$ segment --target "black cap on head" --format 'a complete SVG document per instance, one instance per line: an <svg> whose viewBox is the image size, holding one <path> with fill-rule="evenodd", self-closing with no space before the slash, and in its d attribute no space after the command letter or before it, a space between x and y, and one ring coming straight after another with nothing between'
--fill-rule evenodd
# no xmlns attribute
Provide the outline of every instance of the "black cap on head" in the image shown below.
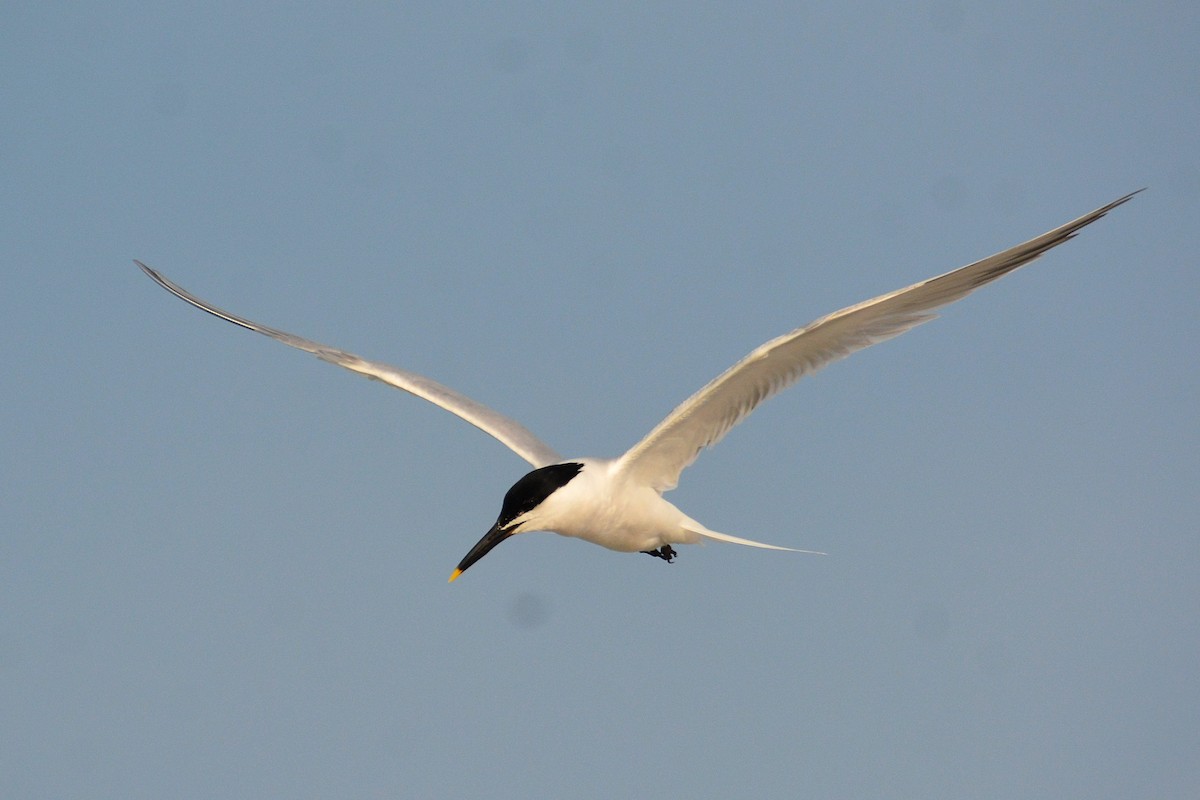
<svg viewBox="0 0 1200 800"><path fill-rule="evenodd" d="M507 528L513 521L539 506L544 500L579 474L583 467L581 463L569 462L538 468L528 473L515 483L506 494L497 521L466 555L449 578L452 583L457 577L502 541L515 533Z"/></svg>

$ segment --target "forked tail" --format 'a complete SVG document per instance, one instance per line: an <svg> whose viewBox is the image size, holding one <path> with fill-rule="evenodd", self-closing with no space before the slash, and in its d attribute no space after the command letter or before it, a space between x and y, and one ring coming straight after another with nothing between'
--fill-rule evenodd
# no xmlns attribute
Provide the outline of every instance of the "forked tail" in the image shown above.
<svg viewBox="0 0 1200 800"><path fill-rule="evenodd" d="M799 549L768 544L730 535L713 531L694 521L690 521L682 527L704 538L764 549L820 555L827 555L823 552Z"/></svg>

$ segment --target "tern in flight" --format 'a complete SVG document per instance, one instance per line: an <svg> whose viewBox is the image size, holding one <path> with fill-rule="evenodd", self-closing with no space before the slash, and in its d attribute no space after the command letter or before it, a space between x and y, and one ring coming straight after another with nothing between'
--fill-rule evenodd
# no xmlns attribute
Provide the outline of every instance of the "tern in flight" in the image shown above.
<svg viewBox="0 0 1200 800"><path fill-rule="evenodd" d="M835 312L762 344L683 402L626 453L618 458L564 458L519 423L431 379L287 333L226 312L194 296L139 260L134 262L162 288L203 311L429 401L495 437L534 467L506 492L498 519L452 571L451 582L505 539L524 532L547 531L582 539L619 552L642 552L671 562L676 555L673 546L709 539L775 550L796 550L711 531L662 497L704 448L715 444L763 401L805 376L855 351L894 337L936 316L932 312L1038 258L1129 199L1135 192L1026 242L956 270Z"/></svg>

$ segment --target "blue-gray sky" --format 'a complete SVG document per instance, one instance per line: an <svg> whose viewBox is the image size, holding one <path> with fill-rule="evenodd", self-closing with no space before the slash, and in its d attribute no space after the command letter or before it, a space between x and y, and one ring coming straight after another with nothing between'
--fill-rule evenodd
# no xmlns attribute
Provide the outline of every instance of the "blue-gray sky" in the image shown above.
<svg viewBox="0 0 1200 800"><path fill-rule="evenodd" d="M0 795L13 798L464 797L1194 798L1200 790L1200 424L1200 269L1200 9L1190 3L936 3L352 4L5 3L0 26L0 195L6 280L0 310L5 349L0 557ZM951 308L938 321L831 367L770 402L689 470L671 499L714 530L831 553L821 558L719 545L684 549L675 565L540 534L504 543L451 587L447 574L488 526L524 463L489 438L426 404L195 312L155 287L130 262L140 257L212 302L267 323L428 374L519 418L565 454L618 455L685 397L758 343L835 309L986 256L1145 185L1151 189L1035 264Z"/></svg>

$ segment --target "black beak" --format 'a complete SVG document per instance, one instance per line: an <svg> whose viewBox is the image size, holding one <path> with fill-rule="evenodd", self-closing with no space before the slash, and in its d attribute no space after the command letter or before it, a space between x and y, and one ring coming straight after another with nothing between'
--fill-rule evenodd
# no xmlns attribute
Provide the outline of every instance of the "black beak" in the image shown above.
<svg viewBox="0 0 1200 800"><path fill-rule="evenodd" d="M479 560L503 540L508 538L511 534L502 530L497 522L471 549L461 561L450 577L449 582L456 580L462 573Z"/></svg>

